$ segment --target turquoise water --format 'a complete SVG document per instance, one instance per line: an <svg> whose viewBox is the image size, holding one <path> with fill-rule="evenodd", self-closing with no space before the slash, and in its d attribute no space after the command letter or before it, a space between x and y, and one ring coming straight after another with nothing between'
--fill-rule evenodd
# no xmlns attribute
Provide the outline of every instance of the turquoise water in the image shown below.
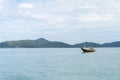
<svg viewBox="0 0 120 80"><path fill-rule="evenodd" d="M50 48L26 49L19 49L15 48L17 49L0 49L0 80L120 80L120 48L98 48L96 49L97 51L93 53L82 53L80 49L78 48Z"/></svg>

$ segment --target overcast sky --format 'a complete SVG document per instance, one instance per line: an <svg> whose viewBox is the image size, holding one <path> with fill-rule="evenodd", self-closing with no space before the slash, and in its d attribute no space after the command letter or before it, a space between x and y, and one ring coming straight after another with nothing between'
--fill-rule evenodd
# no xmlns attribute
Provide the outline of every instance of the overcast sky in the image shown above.
<svg viewBox="0 0 120 80"><path fill-rule="evenodd" d="M102 43L106 42L119 41L120 41L120 0L0 0L0 42L3 41L13 40L30 39L45 38L49 40L56 41L60 41L69 43L73 44L74 43L86 42L86 41Z"/></svg>

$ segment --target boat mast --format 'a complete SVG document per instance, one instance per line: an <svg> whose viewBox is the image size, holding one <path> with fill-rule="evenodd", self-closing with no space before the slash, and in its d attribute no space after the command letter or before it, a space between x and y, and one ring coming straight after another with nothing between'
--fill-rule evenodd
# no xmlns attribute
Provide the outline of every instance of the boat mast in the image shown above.
<svg viewBox="0 0 120 80"><path fill-rule="evenodd" d="M86 46L84 43L83 47L85 48Z"/></svg>

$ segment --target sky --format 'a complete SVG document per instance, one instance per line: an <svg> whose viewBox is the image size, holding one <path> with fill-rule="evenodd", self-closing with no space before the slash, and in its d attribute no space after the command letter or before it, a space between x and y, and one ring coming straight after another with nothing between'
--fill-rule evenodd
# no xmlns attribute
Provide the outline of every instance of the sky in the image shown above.
<svg viewBox="0 0 120 80"><path fill-rule="evenodd" d="M47 39L51 41L60 41L72 44L84 42L92 42L103 43L107 42L120 41L120 36L119 38L120 32L120 0L0 0L0 42L7 41L16 40L31 39L33 40L39 38L43 38Z"/></svg>

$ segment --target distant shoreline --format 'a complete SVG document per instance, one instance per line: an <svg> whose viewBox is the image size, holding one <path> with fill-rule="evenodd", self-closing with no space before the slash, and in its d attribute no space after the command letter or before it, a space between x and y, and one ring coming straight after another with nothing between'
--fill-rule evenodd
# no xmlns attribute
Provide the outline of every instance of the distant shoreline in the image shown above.
<svg viewBox="0 0 120 80"><path fill-rule="evenodd" d="M43 38L38 38L40 39L32 40L23 40L13 41L9 41L1 42L0 44L0 48L79 48L84 46L85 45L87 46L85 47L89 47L102 48L116 48L120 47L120 41L116 41L114 42L101 44L92 42L86 42L70 45L72 44L63 43L65 42L51 41L47 40Z"/></svg>

